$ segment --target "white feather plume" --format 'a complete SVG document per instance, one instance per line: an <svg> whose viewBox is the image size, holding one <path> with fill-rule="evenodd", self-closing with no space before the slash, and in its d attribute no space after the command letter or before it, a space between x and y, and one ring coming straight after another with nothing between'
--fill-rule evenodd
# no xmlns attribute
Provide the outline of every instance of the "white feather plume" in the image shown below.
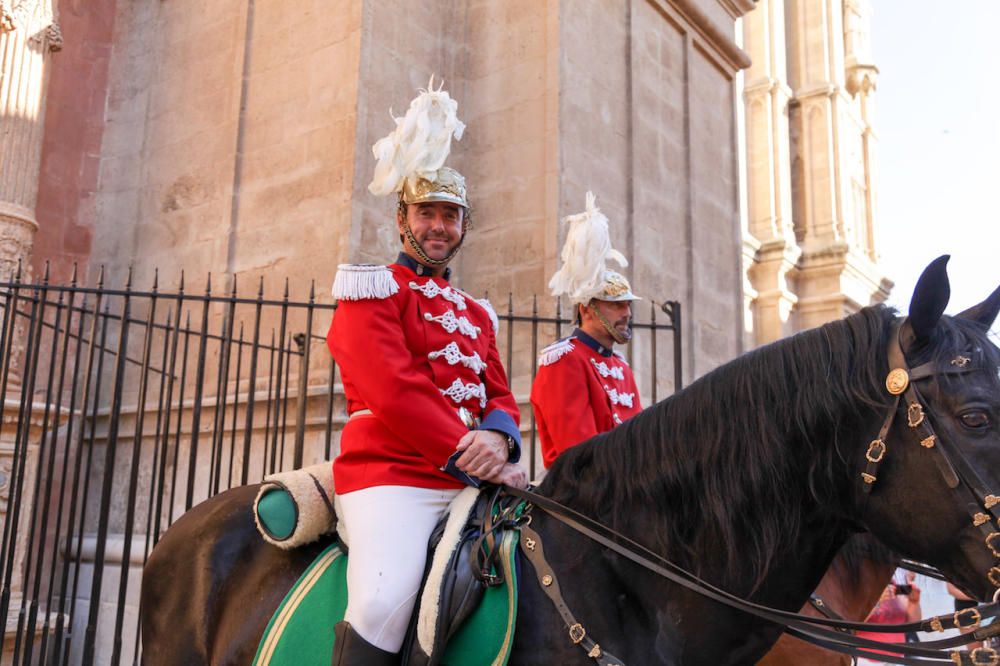
<svg viewBox="0 0 1000 666"><path fill-rule="evenodd" d="M567 295L573 303L586 303L603 292L608 260L613 260L624 268L629 264L622 254L611 247L608 219L596 206L594 193L588 191L586 197L586 210L582 213L566 217L564 221L567 227L566 239L561 254L562 266L553 276L549 283L553 296Z"/></svg>
<svg viewBox="0 0 1000 666"><path fill-rule="evenodd" d="M368 188L371 193L380 196L400 191L407 177L420 177L433 181L438 170L442 167L450 152L452 138L460 141L466 125L457 118L457 104L443 88L443 83L436 91L433 86L434 79L433 74L426 90L420 90L420 94L412 101L404 117L394 119L397 128L373 145L373 152L377 162L373 179Z"/></svg>

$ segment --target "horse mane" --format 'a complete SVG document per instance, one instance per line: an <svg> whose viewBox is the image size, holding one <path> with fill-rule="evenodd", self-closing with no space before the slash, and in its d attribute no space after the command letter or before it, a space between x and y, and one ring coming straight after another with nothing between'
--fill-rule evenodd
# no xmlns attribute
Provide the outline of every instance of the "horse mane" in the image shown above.
<svg viewBox="0 0 1000 666"><path fill-rule="evenodd" d="M632 528L642 542L690 570L699 572L705 554L722 552L722 586L732 588L751 582L752 590L760 586L778 556L794 544L810 517L808 506L846 506L854 489L841 478L855 461L849 459L867 439L852 430L862 417L883 413L890 403L884 388L887 340L896 311L882 305L863 308L858 313L756 349L710 372L680 392L648 408L619 427L569 449L555 461L539 491L592 515L619 530ZM1000 352L981 326L964 319L943 316L924 354L943 366L958 352L977 350L997 387L999 383ZM662 507L656 518L635 526L636 507Z"/></svg>
<svg viewBox="0 0 1000 666"><path fill-rule="evenodd" d="M539 490L621 529L630 524L638 506L663 507L656 520L642 522L640 538L647 546L698 573L708 552L722 556L724 587L760 586L778 554L795 542L808 517L804 504L808 498L824 506L839 501L836 478L846 463L840 448L842 424L889 404L883 387L887 336L895 312L884 306L874 306L842 319L756 349L708 373L683 390L641 412L617 428L569 449L556 460ZM856 449L859 443L853 439L846 444Z"/></svg>

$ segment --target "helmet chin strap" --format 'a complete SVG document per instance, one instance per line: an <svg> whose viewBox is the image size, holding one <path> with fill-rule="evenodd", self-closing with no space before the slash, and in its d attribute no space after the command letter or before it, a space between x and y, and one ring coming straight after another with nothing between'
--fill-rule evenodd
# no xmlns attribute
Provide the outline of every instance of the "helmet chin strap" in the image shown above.
<svg viewBox="0 0 1000 666"><path fill-rule="evenodd" d="M588 306L598 319L604 328L617 344L627 344L630 340L632 336L632 330L630 325L627 330L624 335L616 329L600 311L600 310L591 304Z"/></svg>
<svg viewBox="0 0 1000 666"><path fill-rule="evenodd" d="M413 233L407 220L403 218L403 229L405 237L421 262L429 266L438 267L448 264L451 260L459 251L465 238L467 226L463 218L463 223L462 234L459 242L453 250L443 259L434 259L427 255Z"/></svg>

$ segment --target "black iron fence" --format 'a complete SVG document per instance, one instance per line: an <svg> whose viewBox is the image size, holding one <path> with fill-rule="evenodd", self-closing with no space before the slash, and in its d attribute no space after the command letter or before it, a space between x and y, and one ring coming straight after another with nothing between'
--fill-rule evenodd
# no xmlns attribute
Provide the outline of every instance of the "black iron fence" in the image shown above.
<svg viewBox="0 0 1000 666"><path fill-rule="evenodd" d="M139 663L138 597L141 568L163 531L193 504L230 487L258 482L267 474L333 458L347 413L336 364L325 349L325 336L335 304L317 299L314 288L305 301L290 300L287 282L279 297L267 297L262 279L251 297L240 297L234 281L219 295L209 280L195 293L182 282L167 293L154 282L148 291L105 285L102 276L95 285L0 282L0 510L4 518L0 549L0 616L8 620L0 645L4 663L46 664ZM572 324L558 301L531 299L530 314L517 314L512 294L499 307L498 346L522 409L527 462L534 477L540 459L534 423L527 397L540 348L571 331ZM668 300L636 314L635 335L626 352L634 368L644 405L681 387L680 304Z"/></svg>

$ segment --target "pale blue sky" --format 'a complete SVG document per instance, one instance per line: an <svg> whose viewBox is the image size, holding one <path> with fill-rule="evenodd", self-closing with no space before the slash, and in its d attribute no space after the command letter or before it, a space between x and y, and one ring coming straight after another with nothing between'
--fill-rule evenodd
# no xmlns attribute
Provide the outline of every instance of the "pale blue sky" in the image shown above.
<svg viewBox="0 0 1000 666"><path fill-rule="evenodd" d="M924 265L940 254L950 254L952 297L948 312L955 313L982 300L1000 284L1000 162L1000 76L996 32L1000 24L1000 0L873 0L872 48L880 72L876 94L876 129L878 136L878 223L882 266L896 284L889 303L905 312L915 283Z"/></svg>

